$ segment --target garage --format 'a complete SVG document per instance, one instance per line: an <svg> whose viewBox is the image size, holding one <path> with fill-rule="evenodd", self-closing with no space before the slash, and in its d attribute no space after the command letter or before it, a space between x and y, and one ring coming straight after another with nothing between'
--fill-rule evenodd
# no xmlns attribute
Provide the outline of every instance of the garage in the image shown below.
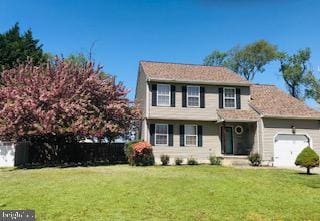
<svg viewBox="0 0 320 221"><path fill-rule="evenodd" d="M0 142L0 167L10 167L14 166L15 151L14 144L9 142Z"/></svg>
<svg viewBox="0 0 320 221"><path fill-rule="evenodd" d="M310 140L307 135L299 134L279 134L275 137L274 144L274 166L278 166L287 167L295 166L295 162L296 158L301 151L306 147L310 145Z"/></svg>

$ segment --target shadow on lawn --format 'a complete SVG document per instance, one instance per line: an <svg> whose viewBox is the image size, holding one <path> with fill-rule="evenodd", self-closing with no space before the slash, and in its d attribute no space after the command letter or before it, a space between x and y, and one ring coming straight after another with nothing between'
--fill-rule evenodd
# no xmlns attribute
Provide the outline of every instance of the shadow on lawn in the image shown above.
<svg viewBox="0 0 320 221"><path fill-rule="evenodd" d="M129 164L126 162L120 161L122 162L111 162L113 163L107 162L87 162L69 163L57 163L39 164L28 164L17 166L13 169L11 170L22 169L32 169L51 168L63 168L82 167L90 167L103 166L107 166L123 164Z"/></svg>

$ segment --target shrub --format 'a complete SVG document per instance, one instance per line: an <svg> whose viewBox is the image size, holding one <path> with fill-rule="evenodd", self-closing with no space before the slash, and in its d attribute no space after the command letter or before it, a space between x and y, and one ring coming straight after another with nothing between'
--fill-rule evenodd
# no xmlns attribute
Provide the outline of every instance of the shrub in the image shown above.
<svg viewBox="0 0 320 221"><path fill-rule="evenodd" d="M184 161L180 158L176 158L175 161L175 165L181 165L183 162Z"/></svg>
<svg viewBox="0 0 320 221"><path fill-rule="evenodd" d="M189 158L187 161L187 164L190 165L198 165L198 164L197 160L193 158Z"/></svg>
<svg viewBox="0 0 320 221"><path fill-rule="evenodd" d="M161 161L163 166L164 166L168 165L170 158L168 155L161 155L160 158Z"/></svg>
<svg viewBox="0 0 320 221"><path fill-rule="evenodd" d="M133 166L145 166L154 165L154 157L152 149L150 144L144 141L131 141L133 142L128 142L125 146L125 153L127 157L129 164Z"/></svg>
<svg viewBox="0 0 320 221"><path fill-rule="evenodd" d="M250 153L249 157L248 155L248 160L249 160L252 166L260 166L261 164L261 156L257 153Z"/></svg>
<svg viewBox="0 0 320 221"><path fill-rule="evenodd" d="M209 158L211 166L212 165L221 165L221 162L222 158L221 157L211 156Z"/></svg>
<svg viewBox="0 0 320 221"><path fill-rule="evenodd" d="M319 156L312 148L308 147L305 147L297 157L295 163L295 165L307 168L307 173L309 176L310 172L310 169L319 166Z"/></svg>

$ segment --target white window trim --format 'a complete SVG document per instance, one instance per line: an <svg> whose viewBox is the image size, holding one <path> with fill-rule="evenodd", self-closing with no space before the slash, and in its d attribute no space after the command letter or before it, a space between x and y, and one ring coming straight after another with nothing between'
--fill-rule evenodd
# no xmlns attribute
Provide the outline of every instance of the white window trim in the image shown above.
<svg viewBox="0 0 320 221"><path fill-rule="evenodd" d="M169 84L157 84L157 106L163 106L167 107L171 106L171 85ZM167 104L159 104L159 96L158 89L158 85L169 86L169 96L168 94L169 98L169 103ZM167 96L165 95L160 95L163 96Z"/></svg>
<svg viewBox="0 0 320 221"><path fill-rule="evenodd" d="M187 95L187 99L186 104L187 102L187 107L200 107L200 86L187 85L189 86L187 86L187 92L186 90ZM191 87L197 87L199 92L198 96L192 95L190 96L188 93L188 89ZM196 105L189 105L188 98L190 97L197 97L198 99L198 105L194 106Z"/></svg>
<svg viewBox="0 0 320 221"><path fill-rule="evenodd" d="M169 141L169 125L167 124L155 124L155 146L167 146ZM157 144L157 135L166 135L164 134L160 134L156 132L157 125L166 125L167 127L167 132L166 136L167 134L167 139L166 144Z"/></svg>
<svg viewBox="0 0 320 221"><path fill-rule="evenodd" d="M190 146L195 147L193 146L198 146L198 125L189 124L185 124L187 125L184 125L184 146ZM196 128L196 135L187 135L186 132L186 126L195 126ZM196 136L196 144L194 145L187 145L186 142L186 137L189 136Z"/></svg>
<svg viewBox="0 0 320 221"><path fill-rule="evenodd" d="M223 107L226 108L235 109L236 107L237 100L236 97L236 88L232 87L224 87L223 90ZM225 94L225 89L233 89L234 91L234 98L230 97L226 97ZM226 107L225 104L225 102L226 104L225 99L234 99L235 103L234 101L234 107Z"/></svg>

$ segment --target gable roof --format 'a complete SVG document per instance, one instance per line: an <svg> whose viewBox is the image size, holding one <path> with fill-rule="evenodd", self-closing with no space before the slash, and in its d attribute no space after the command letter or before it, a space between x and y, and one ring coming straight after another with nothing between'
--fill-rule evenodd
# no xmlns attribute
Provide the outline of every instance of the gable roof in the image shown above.
<svg viewBox="0 0 320 221"><path fill-rule="evenodd" d="M249 86L250 82L246 80L238 74L232 71L225 67L219 66L209 66L189 64L170 63L162 62L145 61L141 61L140 65L149 81L161 81L172 82L195 83L229 85L240 85Z"/></svg>
<svg viewBox="0 0 320 221"><path fill-rule="evenodd" d="M251 107L255 109L258 112L264 117L295 119L320 119L320 112L313 109L307 106L304 102L297 99L286 93L278 88L274 85L266 85L254 84L250 86L251 92L251 99L249 103Z"/></svg>

